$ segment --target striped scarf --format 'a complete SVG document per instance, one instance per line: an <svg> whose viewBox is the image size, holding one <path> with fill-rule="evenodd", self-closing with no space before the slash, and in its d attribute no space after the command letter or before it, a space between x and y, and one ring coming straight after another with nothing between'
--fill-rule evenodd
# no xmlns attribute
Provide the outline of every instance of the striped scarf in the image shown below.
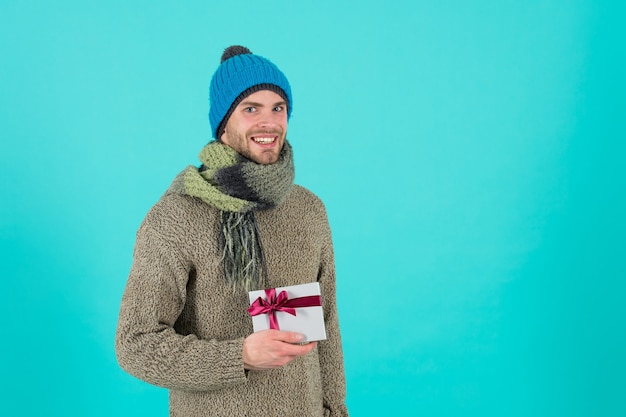
<svg viewBox="0 0 626 417"><path fill-rule="evenodd" d="M282 203L293 185L295 174L290 144L286 140L277 163L264 165L249 160L231 148L215 140L206 145L198 155L202 165L199 169L190 165L176 177L167 193L178 193L197 197L221 211L221 232L220 237L223 248L224 271L227 282L233 289L242 288L246 291L265 288L267 281L263 248L254 214L254 210L264 210L276 207Z"/></svg>

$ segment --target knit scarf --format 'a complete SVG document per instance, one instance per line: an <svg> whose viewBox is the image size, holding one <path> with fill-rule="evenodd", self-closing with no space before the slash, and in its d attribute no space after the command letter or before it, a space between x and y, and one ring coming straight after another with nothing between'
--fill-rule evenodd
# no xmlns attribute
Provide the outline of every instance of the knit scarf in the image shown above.
<svg viewBox="0 0 626 417"><path fill-rule="evenodd" d="M246 158L222 142L212 141L201 150L199 158L203 165L199 168L190 165L176 177L166 194L173 193L185 194L199 198L206 203L221 210L221 225L220 242L223 247L224 274L227 282L233 289L242 288L247 291L266 287L267 275L262 244L254 214L255 210L266 210L279 206L285 199L293 184L295 174L290 144L286 140L277 163L267 165L259 164Z"/></svg>

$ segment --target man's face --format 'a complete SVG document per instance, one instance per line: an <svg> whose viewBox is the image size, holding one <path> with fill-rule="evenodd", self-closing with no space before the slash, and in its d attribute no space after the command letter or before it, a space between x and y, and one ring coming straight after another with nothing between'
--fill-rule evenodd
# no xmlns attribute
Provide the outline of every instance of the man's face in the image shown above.
<svg viewBox="0 0 626 417"><path fill-rule="evenodd" d="M240 102L234 110L227 123L221 139L222 142L247 158L260 164L271 164L277 161L285 140L287 128L287 104L283 98L275 92L267 90L261 90L250 95Z"/></svg>

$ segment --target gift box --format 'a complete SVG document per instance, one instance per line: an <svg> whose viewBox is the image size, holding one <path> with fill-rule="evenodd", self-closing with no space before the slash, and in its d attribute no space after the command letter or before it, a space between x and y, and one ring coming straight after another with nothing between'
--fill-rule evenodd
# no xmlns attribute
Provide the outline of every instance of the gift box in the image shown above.
<svg viewBox="0 0 626 417"><path fill-rule="evenodd" d="M269 329L298 332L304 335L304 341L326 340L326 336L321 299L321 293L319 283L315 282L306 284L249 291L250 307L247 311L251 314L254 332Z"/></svg>

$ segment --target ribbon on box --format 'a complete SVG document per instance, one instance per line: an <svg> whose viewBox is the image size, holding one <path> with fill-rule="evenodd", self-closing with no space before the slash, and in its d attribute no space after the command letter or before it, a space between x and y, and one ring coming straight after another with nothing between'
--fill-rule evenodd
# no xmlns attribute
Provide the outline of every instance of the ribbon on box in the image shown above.
<svg viewBox="0 0 626 417"><path fill-rule="evenodd" d="M296 308L322 306L320 295L307 296L289 299L287 292L283 290L276 297L276 292L274 288L265 289L266 299L259 297L253 302L247 310L251 316L256 316L262 314L269 314L270 329L280 330L276 316L276 311L281 311L296 316Z"/></svg>

